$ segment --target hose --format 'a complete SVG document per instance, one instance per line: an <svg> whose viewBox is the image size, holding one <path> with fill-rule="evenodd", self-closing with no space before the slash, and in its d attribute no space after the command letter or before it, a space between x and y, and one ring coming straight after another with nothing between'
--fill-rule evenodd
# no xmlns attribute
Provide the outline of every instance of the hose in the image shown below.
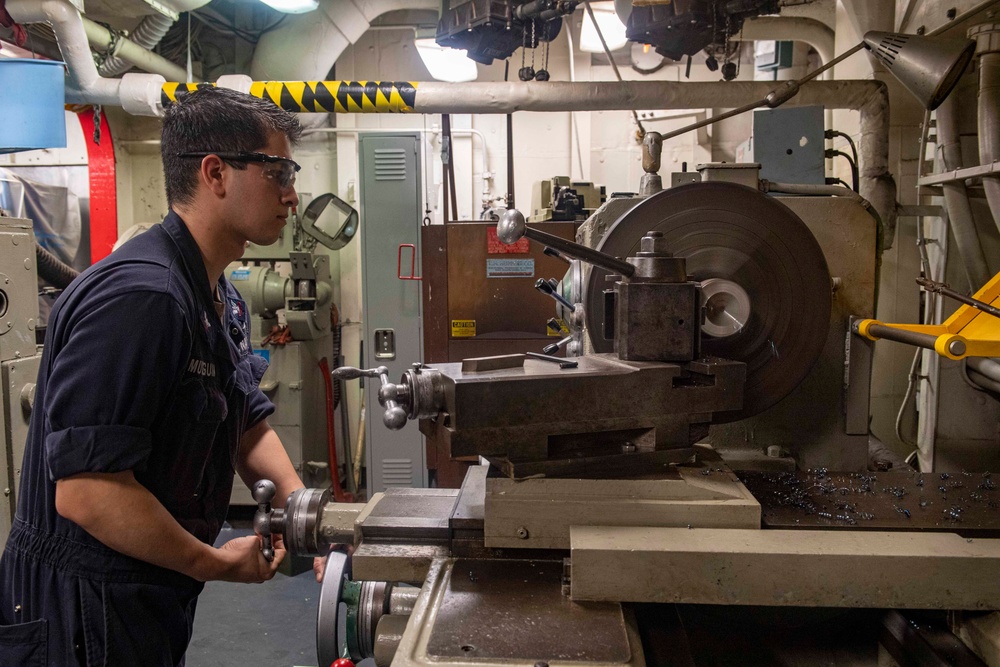
<svg viewBox="0 0 1000 667"><path fill-rule="evenodd" d="M173 24L174 20L161 14L157 13L146 17L129 36L129 40L146 50L150 50L158 44ZM134 64L113 55L109 55L97 70L102 77L117 77L132 68Z"/></svg>
<svg viewBox="0 0 1000 667"><path fill-rule="evenodd" d="M857 193L859 189L859 171L857 162L848 154L842 151L831 149L827 149L825 152L825 156L828 160L838 156L846 159L850 166L852 178L852 184L851 188Z"/></svg>
<svg viewBox="0 0 1000 667"><path fill-rule="evenodd" d="M63 262L57 257L36 242L35 246L38 275L43 279L58 289L65 289L81 273Z"/></svg>

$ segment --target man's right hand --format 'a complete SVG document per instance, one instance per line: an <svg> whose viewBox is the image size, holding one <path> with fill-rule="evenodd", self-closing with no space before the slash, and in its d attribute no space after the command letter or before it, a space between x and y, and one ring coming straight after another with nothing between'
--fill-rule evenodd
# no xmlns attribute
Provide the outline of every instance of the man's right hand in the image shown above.
<svg viewBox="0 0 1000 667"><path fill-rule="evenodd" d="M285 549L275 544L275 558L269 563L263 556L261 549L261 538L255 534L230 540L216 550L216 556L222 560L220 571L211 579L243 583L259 583L270 580L275 574L286 553Z"/></svg>
<svg viewBox="0 0 1000 667"><path fill-rule="evenodd" d="M61 479L56 482L55 498L56 510L63 517L78 524L91 535L113 550L155 565L180 572L200 581L218 580L259 583L272 578L286 553L279 539L275 541L275 559L269 564L260 551L261 538L254 535L231 540L218 549L204 543L183 528L152 493L138 482L130 470L114 473L82 473Z"/></svg>

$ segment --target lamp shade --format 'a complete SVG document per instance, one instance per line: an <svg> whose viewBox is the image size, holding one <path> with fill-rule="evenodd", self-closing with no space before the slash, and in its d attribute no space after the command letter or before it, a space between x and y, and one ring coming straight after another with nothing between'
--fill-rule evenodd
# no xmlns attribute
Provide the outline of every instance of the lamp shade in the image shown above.
<svg viewBox="0 0 1000 667"><path fill-rule="evenodd" d="M941 104L958 82L965 69L974 56L975 42L968 39L943 38L884 32L870 31L864 35L864 45L927 109L933 110Z"/></svg>

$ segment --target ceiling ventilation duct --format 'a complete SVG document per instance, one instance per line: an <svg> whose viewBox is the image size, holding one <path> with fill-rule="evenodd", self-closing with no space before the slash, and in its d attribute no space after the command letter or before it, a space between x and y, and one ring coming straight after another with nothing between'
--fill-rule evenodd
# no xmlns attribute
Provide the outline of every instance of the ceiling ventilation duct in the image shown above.
<svg viewBox="0 0 1000 667"><path fill-rule="evenodd" d="M440 0L320 0L319 9L307 14L290 15L276 28L264 34L256 46L250 68L250 75L255 81L310 80L323 80L345 49L358 41L371 26L371 22L385 13L400 10L438 10Z"/></svg>

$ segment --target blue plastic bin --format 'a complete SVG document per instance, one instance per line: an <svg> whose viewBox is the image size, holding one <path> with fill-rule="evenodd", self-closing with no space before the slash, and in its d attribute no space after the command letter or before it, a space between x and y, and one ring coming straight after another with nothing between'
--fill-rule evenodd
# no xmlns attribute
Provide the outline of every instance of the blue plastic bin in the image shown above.
<svg viewBox="0 0 1000 667"><path fill-rule="evenodd" d="M64 63L59 61L30 59L10 59L0 58L0 141L0 153L10 153L19 151L66 146Z"/></svg>

